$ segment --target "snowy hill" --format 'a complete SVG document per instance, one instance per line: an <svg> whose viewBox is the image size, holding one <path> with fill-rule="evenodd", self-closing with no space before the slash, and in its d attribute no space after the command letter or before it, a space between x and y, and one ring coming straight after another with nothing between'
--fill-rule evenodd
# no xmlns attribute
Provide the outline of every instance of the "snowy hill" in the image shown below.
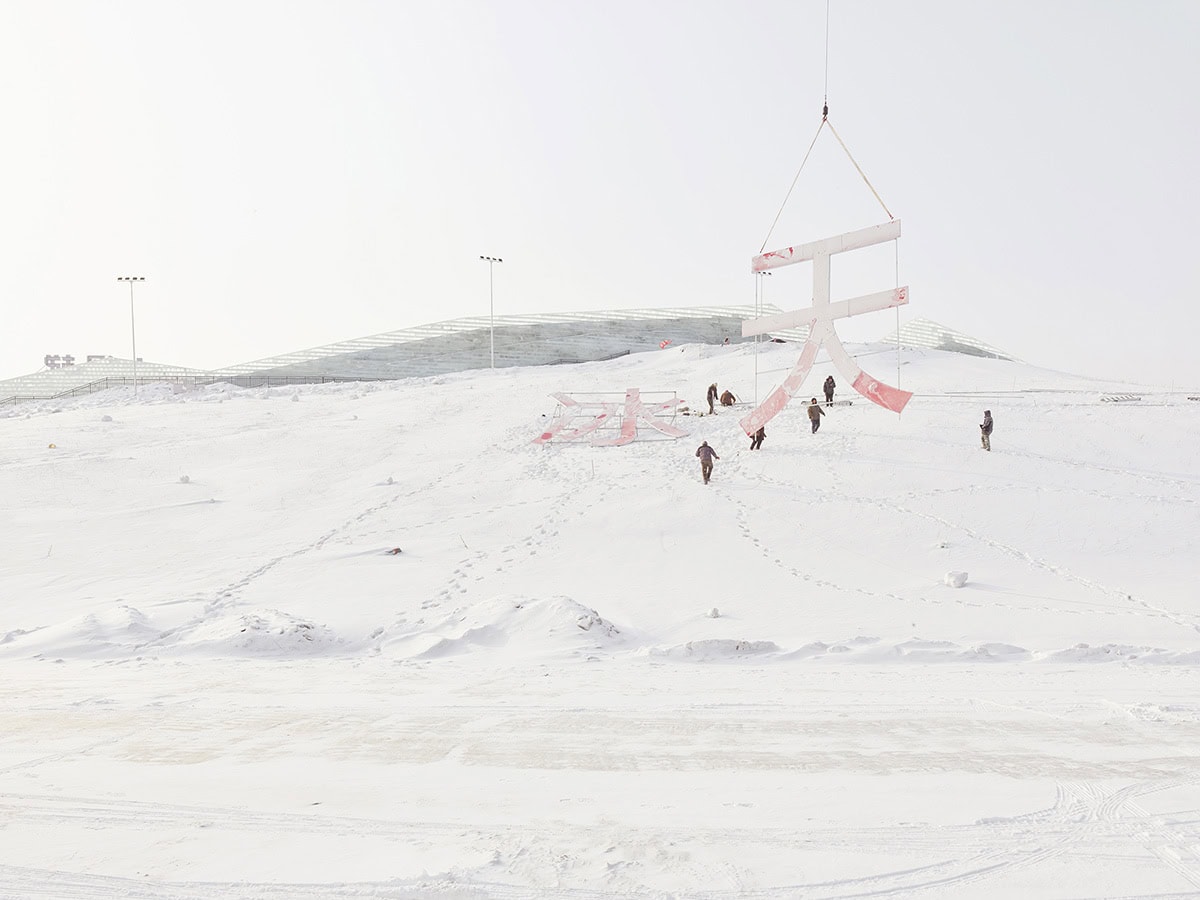
<svg viewBox="0 0 1200 900"><path fill-rule="evenodd" d="M916 396L899 418L841 389L816 435L798 402L770 424L759 452L736 424L754 399L754 346L687 346L587 365L474 372L388 383L175 392L167 387L0 408L1 708L8 722L0 746L0 897L32 895L34 884L53 884L62 896L592 896L609 891L658 896L1113 896L1200 891L1200 705L1194 697L1200 642L1195 546L1200 532L1200 403L1163 390L1088 381L1014 362L905 350L899 378ZM534 442L556 409L551 392L621 398L626 388L675 393L697 412L712 380L745 402L712 416L676 415L689 437L669 441L647 427L626 447ZM797 344L763 344L757 363L762 398L795 360ZM895 380L895 348L854 347L865 369ZM720 453L711 485L702 485L694 450L705 439ZM979 447L978 424L986 407L997 420L990 454ZM819 361L809 380L814 390L831 370Z"/></svg>

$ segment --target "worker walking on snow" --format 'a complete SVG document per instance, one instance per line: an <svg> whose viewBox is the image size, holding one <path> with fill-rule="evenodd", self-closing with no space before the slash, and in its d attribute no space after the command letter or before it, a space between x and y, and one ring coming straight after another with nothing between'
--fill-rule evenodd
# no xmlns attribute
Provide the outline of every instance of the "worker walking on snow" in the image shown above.
<svg viewBox="0 0 1200 900"><path fill-rule="evenodd" d="M821 416L826 415L815 397L813 397L808 408L808 413L812 426L812 433L816 433L819 429Z"/></svg>
<svg viewBox="0 0 1200 900"><path fill-rule="evenodd" d="M695 455L701 460L701 470L704 484L708 484L710 479L713 467L713 460L721 458L716 453L714 449L708 445L705 440L697 450Z"/></svg>
<svg viewBox="0 0 1200 900"><path fill-rule="evenodd" d="M750 447L751 450L761 449L762 443L765 437L765 427L761 426L752 436L752 441Z"/></svg>
<svg viewBox="0 0 1200 900"><path fill-rule="evenodd" d="M980 423L982 448L990 453L990 436L993 430L993 420L990 410L985 410L983 423Z"/></svg>

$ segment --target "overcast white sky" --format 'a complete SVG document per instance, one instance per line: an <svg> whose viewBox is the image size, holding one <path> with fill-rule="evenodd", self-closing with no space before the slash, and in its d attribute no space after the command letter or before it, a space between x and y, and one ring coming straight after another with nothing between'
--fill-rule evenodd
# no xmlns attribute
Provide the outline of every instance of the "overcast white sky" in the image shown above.
<svg viewBox="0 0 1200 900"><path fill-rule="evenodd" d="M6 125L2 149L0 378L35 371L46 353L130 355L129 291L118 275L145 275L136 295L138 353L147 360L209 368L427 322L489 312L486 253L506 259L495 271L496 314L754 302L750 258L760 250L820 121L825 79L825 0L798 2L293 2L6 2L0 6L0 112ZM912 301L901 320L926 316L1049 368L1200 388L1197 299L1200 132L1200 4L1192 2L831 2L828 71L829 117L905 232L897 251L869 250L834 261L834 297L907 283ZM888 218L826 129L768 242L773 249L876 223ZM795 266L768 279L765 298L789 309L810 302L809 273ZM874 338L895 326L887 312L839 328L850 339Z"/></svg>

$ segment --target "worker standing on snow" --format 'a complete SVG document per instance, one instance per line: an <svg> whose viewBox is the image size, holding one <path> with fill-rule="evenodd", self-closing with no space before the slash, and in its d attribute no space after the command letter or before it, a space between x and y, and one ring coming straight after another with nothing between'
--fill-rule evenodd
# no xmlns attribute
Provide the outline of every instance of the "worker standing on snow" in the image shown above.
<svg viewBox="0 0 1200 900"><path fill-rule="evenodd" d="M713 467L713 460L721 458L716 453L714 449L708 445L705 440L696 452L696 456L701 459L701 470L704 483L708 485Z"/></svg>
<svg viewBox="0 0 1200 900"><path fill-rule="evenodd" d="M718 389L716 383L712 383L708 389L706 397L710 414L714 413L714 404L718 396Z"/></svg>
<svg viewBox="0 0 1200 900"><path fill-rule="evenodd" d="M765 426L760 426L758 430L752 435L752 441L750 447L751 450L761 449L762 443L765 438Z"/></svg>
<svg viewBox="0 0 1200 900"><path fill-rule="evenodd" d="M813 397L808 408L808 413L812 426L812 433L816 433L819 429L821 416L826 415L815 397Z"/></svg>
<svg viewBox="0 0 1200 900"><path fill-rule="evenodd" d="M836 386L833 376L829 375L825 380L823 386L826 402L831 403L833 399L834 390Z"/></svg>
<svg viewBox="0 0 1200 900"><path fill-rule="evenodd" d="M993 420L990 410L985 410L983 423L980 423L982 448L990 453L990 436L993 430Z"/></svg>

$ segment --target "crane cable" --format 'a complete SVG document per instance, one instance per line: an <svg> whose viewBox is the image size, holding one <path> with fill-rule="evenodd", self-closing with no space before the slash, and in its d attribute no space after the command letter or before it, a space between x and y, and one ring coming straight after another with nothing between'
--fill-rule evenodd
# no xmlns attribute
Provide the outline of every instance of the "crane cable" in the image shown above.
<svg viewBox="0 0 1200 900"><path fill-rule="evenodd" d="M821 124L818 128L806 153L798 170L763 242L759 252L761 254L770 238L789 199L802 171L810 155L818 137L827 120L823 116Z"/></svg>
<svg viewBox="0 0 1200 900"><path fill-rule="evenodd" d="M852 164L891 221L895 219L890 210L853 156L845 143L828 117L828 104L823 107L821 123L817 130L796 174L759 250L760 255L764 250L797 183L801 173L809 158L822 129L827 125Z"/></svg>
<svg viewBox="0 0 1200 900"><path fill-rule="evenodd" d="M832 123L829 123L830 130L834 135L852 163L885 212L889 216L889 220L894 220L894 216L891 212L854 158L837 132ZM827 111L828 107L826 106L825 118L823 118L823 124L827 119Z"/></svg>
<svg viewBox="0 0 1200 900"><path fill-rule="evenodd" d="M795 187L801 173L810 156L821 131L827 124L845 153L891 221L895 218L865 174L828 118L828 72L829 50L829 0L827 0L825 46L824 94L821 124L818 128L782 203L762 244L759 253L763 252Z"/></svg>
<svg viewBox="0 0 1200 900"><path fill-rule="evenodd" d="M825 53L824 78L824 92L823 97L824 111L823 115L827 117L828 111L828 79L830 12L830 0L827 0L826 7Z"/></svg>

